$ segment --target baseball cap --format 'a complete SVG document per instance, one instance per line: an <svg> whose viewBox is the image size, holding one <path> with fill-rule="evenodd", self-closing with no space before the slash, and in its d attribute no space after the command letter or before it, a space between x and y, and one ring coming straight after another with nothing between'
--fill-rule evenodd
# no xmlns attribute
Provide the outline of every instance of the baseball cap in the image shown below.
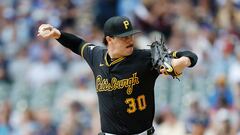
<svg viewBox="0 0 240 135"><path fill-rule="evenodd" d="M105 22L104 27L104 32L105 36L112 36L123 37L128 36L142 32L139 30L133 29L131 22L129 19L129 18L122 16L115 16L110 18Z"/></svg>

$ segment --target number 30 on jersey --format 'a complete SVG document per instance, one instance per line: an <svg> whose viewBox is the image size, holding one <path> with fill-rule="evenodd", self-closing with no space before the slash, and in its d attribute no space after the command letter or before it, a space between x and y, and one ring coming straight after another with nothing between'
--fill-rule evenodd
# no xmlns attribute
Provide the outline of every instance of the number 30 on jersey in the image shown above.
<svg viewBox="0 0 240 135"><path fill-rule="evenodd" d="M137 109L141 111L145 109L146 109L147 105L146 102L145 95L141 95L139 96L135 99L136 98L127 98L125 101L126 104L128 104L127 112L129 113L133 113L136 112Z"/></svg>

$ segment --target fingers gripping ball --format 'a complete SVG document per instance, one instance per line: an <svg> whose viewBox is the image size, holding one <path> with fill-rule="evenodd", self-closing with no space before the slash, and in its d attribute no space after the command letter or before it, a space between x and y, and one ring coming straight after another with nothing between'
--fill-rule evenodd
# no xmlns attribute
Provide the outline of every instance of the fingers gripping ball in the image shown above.
<svg viewBox="0 0 240 135"><path fill-rule="evenodd" d="M50 33L50 30L43 30L39 31L39 34L44 37Z"/></svg>
<svg viewBox="0 0 240 135"><path fill-rule="evenodd" d="M39 35L43 37L44 37L50 34L50 33L52 29L52 27L46 24L44 24L40 26L38 32Z"/></svg>
<svg viewBox="0 0 240 135"><path fill-rule="evenodd" d="M174 79L175 78L179 79L178 78L180 74L178 74L175 72L173 67L171 63L173 57L169 54L168 50L165 44L165 39L163 35L161 33L159 41L155 41L150 45L151 49L151 54L153 67L159 72L162 73L159 71L165 69L163 73L163 74L167 75L171 75Z"/></svg>

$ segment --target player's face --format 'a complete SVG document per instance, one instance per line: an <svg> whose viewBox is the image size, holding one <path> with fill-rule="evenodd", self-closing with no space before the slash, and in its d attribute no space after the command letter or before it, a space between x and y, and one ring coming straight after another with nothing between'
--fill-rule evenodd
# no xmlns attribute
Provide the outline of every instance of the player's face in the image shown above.
<svg viewBox="0 0 240 135"><path fill-rule="evenodd" d="M121 37L112 37L111 44L110 42L111 46L111 47L115 54L119 55L119 57L128 56L132 54L134 46L134 37L132 34L131 36Z"/></svg>

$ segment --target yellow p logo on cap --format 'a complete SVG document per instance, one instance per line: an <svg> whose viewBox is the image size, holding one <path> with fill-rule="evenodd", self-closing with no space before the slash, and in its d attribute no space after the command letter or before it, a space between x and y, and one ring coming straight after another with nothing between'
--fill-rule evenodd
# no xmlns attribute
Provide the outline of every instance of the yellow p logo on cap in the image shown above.
<svg viewBox="0 0 240 135"><path fill-rule="evenodd" d="M123 21L123 23L125 27L125 29L128 29L129 23L129 21L127 20L125 21Z"/></svg>

